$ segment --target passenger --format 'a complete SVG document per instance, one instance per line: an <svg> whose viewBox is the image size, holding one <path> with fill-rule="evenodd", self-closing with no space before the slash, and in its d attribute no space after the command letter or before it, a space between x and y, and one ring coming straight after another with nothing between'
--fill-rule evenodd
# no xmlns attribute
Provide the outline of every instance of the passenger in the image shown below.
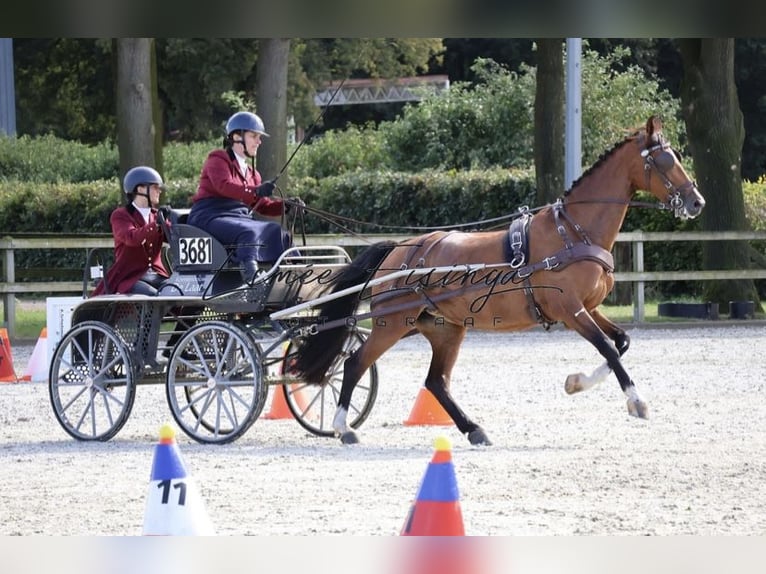
<svg viewBox="0 0 766 574"><path fill-rule="evenodd" d="M192 199L193 203L186 223L204 229L225 245L236 245L233 260L240 265L243 282L251 283L291 245L291 235L277 222L258 220L252 217L253 212L267 216L281 216L286 206L282 200L271 197L276 186L273 181L262 182L261 174L255 169L254 159L262 137L267 136L262 119L254 113L242 111L234 114L227 121L222 149L214 150L209 153L202 167L198 189Z"/></svg>
<svg viewBox="0 0 766 574"><path fill-rule="evenodd" d="M128 170L122 182L127 205L116 208L111 214L110 220L114 241L114 262L109 268L104 279L94 289L92 296L103 294L130 294L157 295L158 289L169 274L161 258L162 244L165 239L163 231L157 220L157 209L163 187L163 180L156 170L147 166L138 166Z"/></svg>

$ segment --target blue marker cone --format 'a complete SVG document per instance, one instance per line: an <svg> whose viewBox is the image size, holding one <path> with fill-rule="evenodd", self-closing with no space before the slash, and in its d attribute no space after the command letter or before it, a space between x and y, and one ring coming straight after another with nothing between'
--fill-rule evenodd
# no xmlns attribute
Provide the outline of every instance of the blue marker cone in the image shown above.
<svg viewBox="0 0 766 574"><path fill-rule="evenodd" d="M198 536L215 535L215 531L207 514L193 478L188 474L176 443L174 429L168 425L163 425L160 430L160 441L155 447L143 527L143 536Z"/></svg>
<svg viewBox="0 0 766 574"><path fill-rule="evenodd" d="M459 499L459 494L451 454L451 442L445 437L438 437L434 442L435 452L428 466L416 498L411 507L401 533L402 536L464 536L465 533Z"/></svg>

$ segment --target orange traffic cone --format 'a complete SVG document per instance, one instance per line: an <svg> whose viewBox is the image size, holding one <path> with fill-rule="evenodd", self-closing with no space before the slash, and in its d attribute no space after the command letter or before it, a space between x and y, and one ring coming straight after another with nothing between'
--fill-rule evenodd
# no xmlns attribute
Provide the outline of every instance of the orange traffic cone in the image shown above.
<svg viewBox="0 0 766 574"><path fill-rule="evenodd" d="M459 494L451 454L451 444L448 438L442 436L435 439L434 444L435 451L424 476L419 490L401 532L401 536L464 536L465 532L459 500Z"/></svg>
<svg viewBox="0 0 766 574"><path fill-rule="evenodd" d="M438 426L453 425L453 420L438 402L432 393L424 387L421 387L417 398L408 418L403 424L407 426L428 425Z"/></svg>
<svg viewBox="0 0 766 574"><path fill-rule="evenodd" d="M6 328L0 328L0 382L18 382L13 363L11 348Z"/></svg>
<svg viewBox="0 0 766 574"><path fill-rule="evenodd" d="M170 425L163 425L160 429L160 441L155 447L143 527L143 535L154 536L200 536L215 535L214 529L205 509L193 478L188 474L175 441L175 431Z"/></svg>
<svg viewBox="0 0 766 574"><path fill-rule="evenodd" d="M272 400L269 412L261 417L268 420L287 419L294 418L288 406L285 398L283 389L275 387L272 394ZM301 411L306 410L308 403L304 391L296 385L290 385L290 391L295 399L297 404Z"/></svg>
<svg viewBox="0 0 766 574"><path fill-rule="evenodd" d="M20 379L20 381L42 382L46 382L48 378L47 341L47 327L43 327L27 366L25 373Z"/></svg>

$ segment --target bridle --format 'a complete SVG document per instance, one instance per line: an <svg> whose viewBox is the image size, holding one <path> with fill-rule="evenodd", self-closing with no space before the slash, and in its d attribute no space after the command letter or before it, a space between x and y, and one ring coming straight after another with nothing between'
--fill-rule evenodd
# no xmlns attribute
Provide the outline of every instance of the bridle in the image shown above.
<svg viewBox="0 0 766 574"><path fill-rule="evenodd" d="M641 155L644 160L644 171L646 175L646 190L650 189L651 172L655 171L668 191L667 202L667 207L674 211L675 216L683 219L688 218L684 199L689 190L697 187L694 181L688 181L679 186L674 186L673 182L667 177L667 172L675 165L677 157L669 143L663 141L641 151Z"/></svg>

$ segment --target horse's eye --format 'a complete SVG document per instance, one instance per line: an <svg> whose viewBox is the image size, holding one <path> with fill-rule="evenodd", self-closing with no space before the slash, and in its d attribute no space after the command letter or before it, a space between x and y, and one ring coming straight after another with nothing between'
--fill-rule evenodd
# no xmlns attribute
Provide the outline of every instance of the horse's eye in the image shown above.
<svg viewBox="0 0 766 574"><path fill-rule="evenodd" d="M654 161L658 169L664 172L670 170L674 166L676 159L672 152L670 151L663 150L654 157Z"/></svg>

